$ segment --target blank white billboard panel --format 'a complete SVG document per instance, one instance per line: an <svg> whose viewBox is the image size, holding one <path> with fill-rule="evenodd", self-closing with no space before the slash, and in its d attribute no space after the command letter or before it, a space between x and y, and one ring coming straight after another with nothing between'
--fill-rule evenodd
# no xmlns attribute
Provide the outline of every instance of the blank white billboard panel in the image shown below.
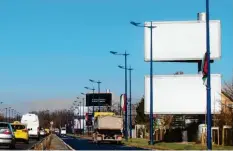
<svg viewBox="0 0 233 151"><path fill-rule="evenodd" d="M202 75L161 75L159 76L153 76L153 110L154 114L206 114L206 86L203 86ZM212 74L211 77L211 102L212 112L217 114L220 110L221 96L221 74ZM150 77L145 75L145 103L144 108L145 114L150 114Z"/></svg>
<svg viewBox="0 0 233 151"><path fill-rule="evenodd" d="M153 50L153 61L173 61L202 60L203 56L206 51L206 23L198 21L169 21L167 22L153 22L153 26L158 26L155 28L153 28L152 38ZM219 59L221 56L221 25L219 20L210 20L210 42L211 60L215 59ZM145 28L144 38L145 42L145 61L150 61L150 28ZM146 22L145 25L148 26L150 25L150 22Z"/></svg>

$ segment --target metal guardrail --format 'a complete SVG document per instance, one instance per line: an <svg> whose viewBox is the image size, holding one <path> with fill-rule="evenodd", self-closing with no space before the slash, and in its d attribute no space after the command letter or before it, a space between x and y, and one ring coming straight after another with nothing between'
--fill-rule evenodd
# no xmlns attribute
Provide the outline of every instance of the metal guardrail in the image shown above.
<svg viewBox="0 0 233 151"><path fill-rule="evenodd" d="M51 140L52 135L50 134L44 138L40 141L32 146L30 149L31 150L45 150L50 146Z"/></svg>

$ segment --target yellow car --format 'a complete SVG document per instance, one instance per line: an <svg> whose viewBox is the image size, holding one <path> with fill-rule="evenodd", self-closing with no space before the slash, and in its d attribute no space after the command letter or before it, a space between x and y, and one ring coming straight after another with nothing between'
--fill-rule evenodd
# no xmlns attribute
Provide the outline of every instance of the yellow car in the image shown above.
<svg viewBox="0 0 233 151"><path fill-rule="evenodd" d="M29 136L28 131L26 125L19 123L21 122L16 121L15 122L11 124L14 131L15 137L17 142L18 141L24 141L27 145L29 142Z"/></svg>
<svg viewBox="0 0 233 151"><path fill-rule="evenodd" d="M47 127L45 130L45 131L47 135L51 132L50 131Z"/></svg>

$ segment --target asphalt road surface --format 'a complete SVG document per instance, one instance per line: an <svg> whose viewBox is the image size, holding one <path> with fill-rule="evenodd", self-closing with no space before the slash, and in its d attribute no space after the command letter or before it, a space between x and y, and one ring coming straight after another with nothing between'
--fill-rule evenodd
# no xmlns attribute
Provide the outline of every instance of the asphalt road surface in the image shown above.
<svg viewBox="0 0 233 151"><path fill-rule="evenodd" d="M68 136L59 136L62 140L73 148L73 149L78 150L147 150L142 148L131 147L123 145L114 144L108 143L100 144L96 144L91 141L87 139L80 138L76 138Z"/></svg>
<svg viewBox="0 0 233 151"><path fill-rule="evenodd" d="M38 142L36 139L30 139L29 144L25 144L24 142L16 142L16 145L14 150L27 150L31 148L32 146ZM9 147L7 146L0 146L0 150L9 150ZM41 139L43 139L42 137Z"/></svg>

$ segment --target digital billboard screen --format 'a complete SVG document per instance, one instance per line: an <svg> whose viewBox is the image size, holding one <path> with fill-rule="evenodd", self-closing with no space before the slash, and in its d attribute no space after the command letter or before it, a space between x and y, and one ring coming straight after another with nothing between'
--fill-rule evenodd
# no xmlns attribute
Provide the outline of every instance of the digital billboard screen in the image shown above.
<svg viewBox="0 0 233 151"><path fill-rule="evenodd" d="M86 95L86 106L111 106L112 104L112 94L110 93L89 93L87 94Z"/></svg>

